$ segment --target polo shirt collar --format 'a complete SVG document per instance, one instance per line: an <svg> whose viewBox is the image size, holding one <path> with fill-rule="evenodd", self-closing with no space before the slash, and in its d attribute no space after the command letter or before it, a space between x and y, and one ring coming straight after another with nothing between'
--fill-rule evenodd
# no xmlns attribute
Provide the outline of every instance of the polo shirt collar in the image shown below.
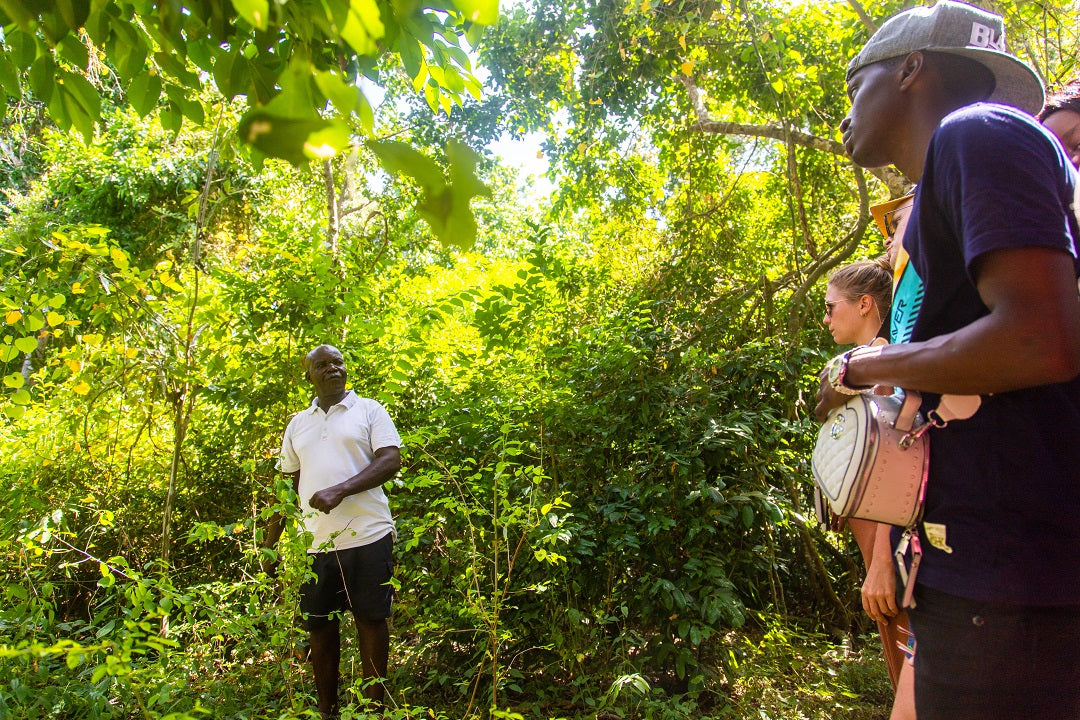
<svg viewBox="0 0 1080 720"><path fill-rule="evenodd" d="M356 394L352 390L348 390L343 398L335 405L330 408L330 410L338 406L344 406L347 410L352 408L358 401ZM318 404L319 400L318 396L313 398L307 411L309 414L313 414L320 409Z"/></svg>

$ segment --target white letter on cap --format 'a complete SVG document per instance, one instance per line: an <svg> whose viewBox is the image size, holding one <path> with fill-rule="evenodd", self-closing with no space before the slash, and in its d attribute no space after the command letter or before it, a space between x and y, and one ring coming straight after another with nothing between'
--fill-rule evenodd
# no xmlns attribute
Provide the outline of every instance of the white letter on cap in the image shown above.
<svg viewBox="0 0 1080 720"><path fill-rule="evenodd" d="M1002 52L1005 52L1004 32L999 39L995 41L993 29L979 23L972 23L972 27L969 46L984 48L988 48Z"/></svg>

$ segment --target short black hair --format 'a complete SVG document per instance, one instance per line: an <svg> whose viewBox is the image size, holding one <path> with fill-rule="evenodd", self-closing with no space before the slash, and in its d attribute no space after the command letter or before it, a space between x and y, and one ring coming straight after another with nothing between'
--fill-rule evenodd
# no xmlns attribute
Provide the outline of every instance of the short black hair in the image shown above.
<svg viewBox="0 0 1080 720"><path fill-rule="evenodd" d="M996 81L991 71L980 63L967 57L954 54L923 50L919 51L926 59L929 66L936 70L941 77L948 96L960 100L960 105L966 105L985 100L990 97L996 86ZM901 55L882 60L877 63L889 72L898 68L909 55Z"/></svg>
<svg viewBox="0 0 1080 720"><path fill-rule="evenodd" d="M962 105L970 104L988 99L995 89L996 81L992 72L986 66L968 57L947 53L932 51L923 51L923 55L928 58L943 80L944 88L948 96L960 100Z"/></svg>
<svg viewBox="0 0 1080 720"><path fill-rule="evenodd" d="M1037 119L1041 122L1053 114L1061 110L1068 110L1080 114L1080 79L1077 79L1063 86L1061 90L1051 95L1047 100L1043 108L1037 115Z"/></svg>

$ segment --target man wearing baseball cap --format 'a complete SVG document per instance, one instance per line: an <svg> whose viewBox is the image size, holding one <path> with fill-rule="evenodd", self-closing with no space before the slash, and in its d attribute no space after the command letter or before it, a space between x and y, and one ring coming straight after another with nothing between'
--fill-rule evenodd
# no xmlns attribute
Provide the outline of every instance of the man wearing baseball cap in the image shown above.
<svg viewBox="0 0 1080 720"><path fill-rule="evenodd" d="M858 349L820 384L816 413L820 421L851 394L880 384L922 391L924 415L955 396L979 395L982 403L972 417L930 429L930 474L923 520L918 527L922 553L910 616L918 644L915 657L916 710L919 720L1080 719L1080 378L1080 301L1077 294L1079 226L1070 206L1077 180L1068 157L1031 115L1042 107L1043 87L1031 69L1007 52L1002 18L969 5L943 0L936 5L904 11L888 20L850 63L847 78L851 109L841 125L844 144L855 163L868 168L892 164L918 185L903 242L924 289L908 343Z"/></svg>

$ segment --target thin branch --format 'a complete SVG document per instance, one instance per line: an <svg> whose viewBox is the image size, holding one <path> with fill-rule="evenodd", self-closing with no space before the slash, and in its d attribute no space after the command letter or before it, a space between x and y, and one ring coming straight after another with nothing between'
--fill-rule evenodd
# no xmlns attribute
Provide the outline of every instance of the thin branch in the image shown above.
<svg viewBox="0 0 1080 720"><path fill-rule="evenodd" d="M877 31L878 27L871 17L857 0L847 0L848 4L851 6L858 16L860 20L867 29L869 34L872 35Z"/></svg>
<svg viewBox="0 0 1080 720"><path fill-rule="evenodd" d="M702 99L700 90L690 77L679 74L678 79L686 89L698 121L690 127L699 132L713 134L736 135L771 139L829 153L848 159L847 152L842 144L834 140L787 128L778 123L750 124L716 120L710 117ZM891 197L900 197L910 192L911 184L899 173L891 168L874 168L867 170L884 183L888 189Z"/></svg>
<svg viewBox="0 0 1080 720"><path fill-rule="evenodd" d="M810 266L803 281L793 294L791 300L791 313L789 317L789 336L793 338L800 323L800 316L804 309L804 299L809 289L830 270L852 255L860 244L871 219L869 208L869 198L863 172L857 166L853 169L859 196L859 213L852 227L842 240L827 253L823 254L820 261Z"/></svg>

